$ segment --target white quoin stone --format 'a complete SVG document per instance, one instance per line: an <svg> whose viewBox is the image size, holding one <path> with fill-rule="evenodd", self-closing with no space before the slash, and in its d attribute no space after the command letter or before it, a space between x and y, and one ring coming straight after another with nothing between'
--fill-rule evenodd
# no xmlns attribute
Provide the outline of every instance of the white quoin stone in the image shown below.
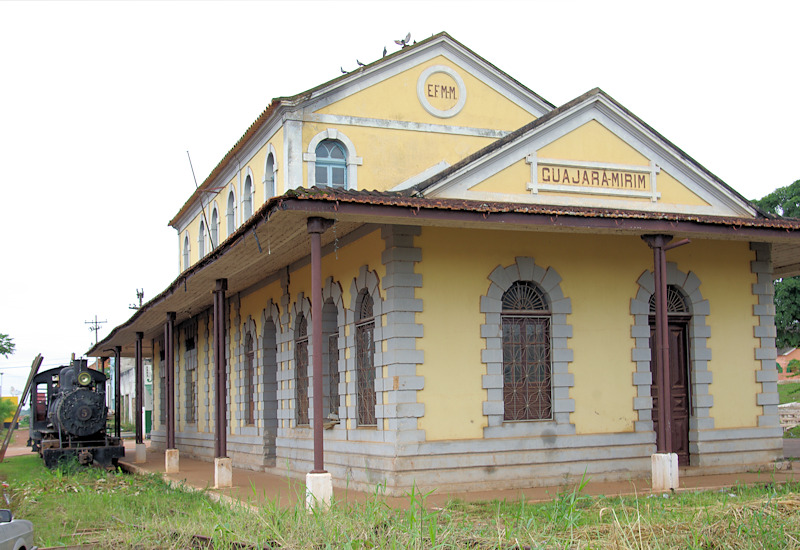
<svg viewBox="0 0 800 550"><path fill-rule="evenodd" d="M652 475L652 491L670 491L678 488L679 481L678 466L678 455L675 453L658 453L651 455Z"/></svg>
<svg viewBox="0 0 800 550"><path fill-rule="evenodd" d="M167 449L165 453L165 473L179 473L179 449Z"/></svg>
<svg viewBox="0 0 800 550"><path fill-rule="evenodd" d="M232 458L215 458L214 465L214 488L232 487Z"/></svg>
<svg viewBox="0 0 800 550"><path fill-rule="evenodd" d="M309 512L318 507L322 509L327 509L331 504L333 492L332 485L332 478L330 473L326 472L324 473L308 473L306 477L306 508Z"/></svg>

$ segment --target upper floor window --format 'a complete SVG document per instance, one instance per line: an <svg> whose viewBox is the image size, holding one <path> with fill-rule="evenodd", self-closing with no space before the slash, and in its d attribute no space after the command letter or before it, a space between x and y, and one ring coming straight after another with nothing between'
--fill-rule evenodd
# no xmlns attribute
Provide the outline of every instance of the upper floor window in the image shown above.
<svg viewBox="0 0 800 550"><path fill-rule="evenodd" d="M188 269L190 260L190 246L189 237L187 233L184 238L183 249L183 268L184 270Z"/></svg>
<svg viewBox="0 0 800 550"><path fill-rule="evenodd" d="M231 190L228 195L227 203L226 216L226 224L227 236L229 236L234 232L235 228L235 199L233 191Z"/></svg>
<svg viewBox="0 0 800 550"><path fill-rule="evenodd" d="M320 142L315 151L316 158L315 177L315 181L316 185L324 185L332 187L347 188L346 168L346 152L344 147L339 141L327 139Z"/></svg>
<svg viewBox="0 0 800 550"><path fill-rule="evenodd" d="M209 230L210 236L210 246L212 250L219 245L218 236L218 228L219 224L218 219L218 213L215 205L212 211Z"/></svg>
<svg viewBox="0 0 800 550"><path fill-rule="evenodd" d="M248 219L252 216L253 210L252 206L253 204L253 192L252 179L250 175L247 175L242 192L242 198L243 214L242 219L243 221Z"/></svg>
<svg viewBox="0 0 800 550"><path fill-rule="evenodd" d="M200 224L198 238L198 258L202 258L205 254L205 226L203 221L201 221Z"/></svg>
<svg viewBox="0 0 800 550"><path fill-rule="evenodd" d="M546 296L535 283L528 281L517 281L510 286L502 296L502 336L504 420L539 420L552 418L552 402L551 379L552 371L550 338L551 314Z"/></svg>
<svg viewBox="0 0 800 550"><path fill-rule="evenodd" d="M275 196L276 195L275 178L275 160L273 154L269 152L265 165L264 185L265 201Z"/></svg>

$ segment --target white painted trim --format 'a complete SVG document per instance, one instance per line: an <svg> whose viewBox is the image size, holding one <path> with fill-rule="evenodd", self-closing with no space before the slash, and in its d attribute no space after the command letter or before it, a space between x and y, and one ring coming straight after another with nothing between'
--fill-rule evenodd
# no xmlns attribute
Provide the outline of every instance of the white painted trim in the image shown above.
<svg viewBox="0 0 800 550"><path fill-rule="evenodd" d="M307 162L308 166L308 186L311 187L315 185L315 168L316 158L315 151L320 142L327 139L340 141L346 150L346 157L347 177L346 188L349 190L358 190L357 179L357 167L363 164L363 158L356 156L356 149L354 143L342 132L333 128L328 128L313 137L310 141L307 150L303 155L303 161Z"/></svg>
<svg viewBox="0 0 800 550"><path fill-rule="evenodd" d="M191 245L190 232L186 229L180 242L183 249L181 257L181 261L184 265L182 267L181 272L185 271L190 267L191 263ZM180 239L180 233L179 236Z"/></svg>
<svg viewBox="0 0 800 550"><path fill-rule="evenodd" d="M302 117L303 122L333 125L341 125L374 128L413 131L431 133L438 133L450 135L459 135L497 139L501 138L512 132L488 128L480 128L408 121L403 121L343 115L323 114L309 114Z"/></svg>
<svg viewBox="0 0 800 550"><path fill-rule="evenodd" d="M211 210L209 220L209 237L212 249L218 247L220 243L223 239L220 238L220 225L219 209L218 211L216 200L210 204ZM211 232L212 226L215 230L216 243L211 237ZM217 219L216 224L214 224L214 216L216 213Z"/></svg>
<svg viewBox="0 0 800 550"><path fill-rule="evenodd" d="M267 144L267 145L264 163L264 174L262 178L264 201L265 202L274 196L277 196L278 192L278 185L277 178L278 166L277 153L272 143ZM271 155L273 160L272 177L273 187L272 194L268 193L267 184L268 161L270 157Z"/></svg>
<svg viewBox="0 0 800 550"><path fill-rule="evenodd" d="M435 165L415 175L390 189L390 191L399 191L407 189L431 177L449 167L450 165L447 161L443 160Z"/></svg>
<svg viewBox="0 0 800 550"><path fill-rule="evenodd" d="M285 194L288 190L303 187L303 181L302 170L303 166L302 149L302 122L295 120L287 120L284 125L284 168L284 186L281 192Z"/></svg>
<svg viewBox="0 0 800 550"><path fill-rule="evenodd" d="M458 114L463 108L466 103L467 95L467 88L461 76L452 68L444 65L437 65L426 68L420 75L417 82L417 96L423 108L431 115L441 118L450 118ZM439 73L444 74L450 77L455 81L459 91L459 96L456 105L449 109L445 110L441 110L430 104L425 93L425 87L427 79L431 76Z"/></svg>
<svg viewBox="0 0 800 550"><path fill-rule="evenodd" d="M226 238L230 236L236 229L237 225L236 221L237 211L237 203L235 186L231 185L225 198L226 212L225 210L226 220ZM232 207L233 211L229 217L229 206L231 203L230 196L233 195ZM228 226L232 220L233 227Z"/></svg>

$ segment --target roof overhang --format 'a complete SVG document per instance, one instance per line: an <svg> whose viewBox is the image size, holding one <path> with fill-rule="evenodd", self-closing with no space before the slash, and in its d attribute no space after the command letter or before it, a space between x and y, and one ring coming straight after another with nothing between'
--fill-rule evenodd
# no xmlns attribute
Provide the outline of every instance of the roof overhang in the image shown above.
<svg viewBox="0 0 800 550"><path fill-rule="evenodd" d="M314 188L295 190L267 202L248 221L203 259L179 275L164 291L144 305L125 323L117 327L104 339L86 353L90 356L107 356L116 345L122 347L122 356L133 356L136 333L142 332L144 355L152 355L152 341L161 338L168 312L175 312L177 324L211 308L213 288L217 279L225 278L228 282L228 294L244 293L279 280L281 270L309 262L310 248L307 221L309 217L324 217L335 221L335 231L327 231L322 236L323 250L333 250L336 241L356 231L366 231L383 224L473 228L505 230L630 235L661 233L680 238L700 238L773 243L773 272L776 278L800 275L800 219L728 218L693 215L508 203L491 203L461 200L421 198L396 193L358 192Z"/></svg>

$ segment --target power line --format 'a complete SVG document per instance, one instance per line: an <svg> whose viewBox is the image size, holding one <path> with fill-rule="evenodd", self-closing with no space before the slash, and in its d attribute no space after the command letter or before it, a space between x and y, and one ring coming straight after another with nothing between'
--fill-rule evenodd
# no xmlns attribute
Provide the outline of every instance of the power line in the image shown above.
<svg viewBox="0 0 800 550"><path fill-rule="evenodd" d="M98 342L98 335L101 324L106 324L108 320L98 321L96 314L93 321L85 321L85 324L90 324L89 330L95 332L95 346Z"/></svg>

